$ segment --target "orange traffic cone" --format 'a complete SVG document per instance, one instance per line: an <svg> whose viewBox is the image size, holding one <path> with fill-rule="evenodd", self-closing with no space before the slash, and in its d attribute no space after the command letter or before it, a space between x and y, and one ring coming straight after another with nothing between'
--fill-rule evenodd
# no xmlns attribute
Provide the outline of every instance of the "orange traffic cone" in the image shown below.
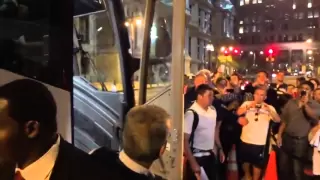
<svg viewBox="0 0 320 180"><path fill-rule="evenodd" d="M275 151L271 151L271 153L269 155L269 160L268 162L266 171L264 180L278 180L277 172L276 155Z"/></svg>
<svg viewBox="0 0 320 180"><path fill-rule="evenodd" d="M234 145L233 147L229 154L228 159L228 164L227 179L230 180L238 180L238 170L236 154L235 147Z"/></svg>

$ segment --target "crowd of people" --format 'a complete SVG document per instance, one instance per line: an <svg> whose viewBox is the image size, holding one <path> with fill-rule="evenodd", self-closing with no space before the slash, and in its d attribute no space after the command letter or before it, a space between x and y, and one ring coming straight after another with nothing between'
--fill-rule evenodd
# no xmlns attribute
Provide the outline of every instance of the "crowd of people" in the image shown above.
<svg viewBox="0 0 320 180"><path fill-rule="evenodd" d="M277 74L275 83L269 83L269 74L264 71L257 72L255 80L251 82L245 82L239 74L235 73L228 77L223 77L222 73L217 72L213 73L207 70L201 70L193 79L193 84L185 89L185 125L184 129L185 137L185 156L187 160L185 170L184 178L189 180L198 179L205 174L209 180L220 180L226 179L228 165L226 160L233 146L235 146L239 175L239 179L250 180L262 180L268 161L270 149L274 149L277 153L278 179L283 180L290 179L294 180L319 179L320 157L319 145L320 123L320 82L315 78L306 79L299 76L295 85L283 82L285 77L283 71ZM310 166L312 173L304 172ZM276 145L272 147L272 139Z"/></svg>
<svg viewBox="0 0 320 180"><path fill-rule="evenodd" d="M242 77L236 73L226 78L219 72L212 74L208 71L201 71L194 78L194 84L186 88L185 92L184 143L184 152L185 162L183 178L188 179L227 180L228 156L233 147L236 146L237 162L241 180L259 180L263 177L270 149L270 137L277 136L273 148L277 149L279 180L296 180L319 179L320 171L320 149L319 145L320 129L319 121L320 115L320 90L318 80L314 79L307 80L299 78L299 83L294 87L283 82L283 73L278 73L276 84L269 84L268 75L265 71L258 72L255 81L249 83L242 89ZM153 105L145 105L134 107L127 113L122 135L122 150L118 153L102 147L88 154L78 149L64 139L57 131L57 108L56 103L51 93L45 85L29 79L21 79L0 86L0 180L7 180L101 180L105 179L116 180L155 180L164 178L150 172L150 166L158 159L163 167L162 155L165 151L171 127L171 117L164 109ZM311 174L304 171L311 167Z"/></svg>

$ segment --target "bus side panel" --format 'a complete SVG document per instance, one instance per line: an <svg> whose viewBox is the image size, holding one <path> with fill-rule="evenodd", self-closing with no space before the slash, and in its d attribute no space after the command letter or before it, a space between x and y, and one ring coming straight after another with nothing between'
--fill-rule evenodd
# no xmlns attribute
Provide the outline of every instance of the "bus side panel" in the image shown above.
<svg viewBox="0 0 320 180"><path fill-rule="evenodd" d="M71 143L72 141L72 133L71 112L71 99L70 92L43 83L44 84L46 85L53 95L57 104L57 115L58 133L60 133L64 139ZM3 69L0 69L0 86L2 85L18 79L21 79L28 78Z"/></svg>

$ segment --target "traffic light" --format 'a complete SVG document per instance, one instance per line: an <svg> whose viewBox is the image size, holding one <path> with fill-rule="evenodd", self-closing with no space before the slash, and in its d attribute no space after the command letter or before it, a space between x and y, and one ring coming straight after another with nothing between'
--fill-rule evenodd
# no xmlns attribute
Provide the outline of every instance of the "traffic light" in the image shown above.
<svg viewBox="0 0 320 180"><path fill-rule="evenodd" d="M274 62L275 58L275 53L274 49L270 48L268 49L267 50L267 54L266 61L269 61Z"/></svg>
<svg viewBox="0 0 320 180"><path fill-rule="evenodd" d="M227 50L224 51L224 56L228 56L229 55L229 51Z"/></svg>
<svg viewBox="0 0 320 180"><path fill-rule="evenodd" d="M233 51L233 55L239 55L240 51L238 49L234 49Z"/></svg>
<svg viewBox="0 0 320 180"><path fill-rule="evenodd" d="M268 49L268 51L267 52L269 56L273 56L274 52L274 50L272 49Z"/></svg>

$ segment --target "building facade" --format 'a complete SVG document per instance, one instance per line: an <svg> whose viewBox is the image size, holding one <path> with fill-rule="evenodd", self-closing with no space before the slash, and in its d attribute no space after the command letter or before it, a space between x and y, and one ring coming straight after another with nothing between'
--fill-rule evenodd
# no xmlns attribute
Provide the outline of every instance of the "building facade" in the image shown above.
<svg viewBox="0 0 320 180"><path fill-rule="evenodd" d="M318 61L320 36L319 25L320 1L316 0L239 0L237 3L237 13L236 26L237 40L241 45L241 49L243 53L242 57L244 61L248 61L247 64L254 68L259 68L270 67L270 71L275 71L287 69L288 73L297 74L304 74L310 72L316 73Z"/></svg>

